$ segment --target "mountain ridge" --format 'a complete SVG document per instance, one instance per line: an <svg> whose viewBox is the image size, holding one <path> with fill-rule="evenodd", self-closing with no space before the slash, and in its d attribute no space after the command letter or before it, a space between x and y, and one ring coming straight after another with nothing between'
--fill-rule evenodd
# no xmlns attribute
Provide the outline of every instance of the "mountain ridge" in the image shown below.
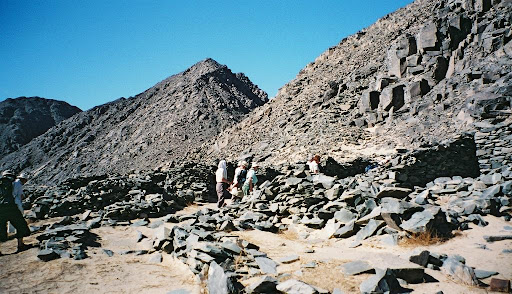
<svg viewBox="0 0 512 294"><path fill-rule="evenodd" d="M212 59L206 59L195 64L188 69L165 79L141 93L129 98L121 98L93 108L69 119L51 129L47 133L19 151L11 154L0 161L0 167L26 171L32 174L36 182L55 183L77 175L91 175L112 172L126 173L134 169L152 169L168 165L174 160L183 158L203 141L215 135L222 129L236 122L251 110L267 102L269 96L243 75L235 74L226 66L221 65Z"/></svg>
<svg viewBox="0 0 512 294"><path fill-rule="evenodd" d="M60 122L82 111L78 107L70 105L66 102L57 100L38 97L27 97L23 96L16 98L8 98L0 102L0 157L15 151L36 137L43 134L49 129Z"/></svg>

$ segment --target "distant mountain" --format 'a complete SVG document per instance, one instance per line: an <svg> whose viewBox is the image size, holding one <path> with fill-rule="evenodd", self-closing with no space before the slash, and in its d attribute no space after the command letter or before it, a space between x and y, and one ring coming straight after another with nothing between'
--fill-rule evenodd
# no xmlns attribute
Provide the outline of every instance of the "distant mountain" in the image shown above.
<svg viewBox="0 0 512 294"><path fill-rule="evenodd" d="M494 118L498 121L509 118L512 98L512 39L511 28L512 0L418 0L380 19L374 24L347 38L327 50L301 70L295 79L282 87L275 98L251 114L239 124L223 131L215 141L205 144L198 158L214 160L223 157L233 160L252 157L267 164L304 160L310 154L328 155L342 161L364 156L374 160L379 153L392 152L398 148L414 149L455 137L464 132L474 132L473 123L486 118Z"/></svg>
<svg viewBox="0 0 512 294"><path fill-rule="evenodd" d="M267 94L256 86L242 73L235 74L227 67L207 58L181 73L171 76L140 94L128 99L122 98L78 114L54 127L16 152L0 160L0 168L8 168L30 172L34 178L34 182L47 183L55 183L76 175L92 175L113 172L124 173L133 170L152 169L168 165L170 161L184 159L199 146L218 134L222 130L237 123L253 109L269 101Z"/></svg>
<svg viewBox="0 0 512 294"><path fill-rule="evenodd" d="M65 102L37 97L21 97L17 98L9 98L0 102L0 157L15 151L60 122L80 112L80 109Z"/></svg>

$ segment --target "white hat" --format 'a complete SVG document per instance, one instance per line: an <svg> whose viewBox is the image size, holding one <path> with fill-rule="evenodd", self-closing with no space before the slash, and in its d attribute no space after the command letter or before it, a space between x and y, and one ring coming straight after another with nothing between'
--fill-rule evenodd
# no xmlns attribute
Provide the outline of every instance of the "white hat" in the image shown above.
<svg viewBox="0 0 512 294"><path fill-rule="evenodd" d="M257 163L252 163L251 167L254 168L258 168L261 166Z"/></svg>
<svg viewBox="0 0 512 294"><path fill-rule="evenodd" d="M29 178L27 174L23 173L21 173L16 177L19 179L23 179L28 180L28 178Z"/></svg>

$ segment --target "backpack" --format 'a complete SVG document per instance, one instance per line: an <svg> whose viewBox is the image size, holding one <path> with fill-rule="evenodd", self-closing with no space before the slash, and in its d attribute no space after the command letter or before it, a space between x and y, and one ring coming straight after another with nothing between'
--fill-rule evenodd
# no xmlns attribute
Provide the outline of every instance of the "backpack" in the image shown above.
<svg viewBox="0 0 512 294"><path fill-rule="evenodd" d="M246 169L242 169L238 175L237 180L238 185L241 186L243 185L246 179L247 174L247 170Z"/></svg>
<svg viewBox="0 0 512 294"><path fill-rule="evenodd" d="M14 180L10 178L5 177L1 177L3 178L0 178L0 204L14 204L13 189L13 184Z"/></svg>

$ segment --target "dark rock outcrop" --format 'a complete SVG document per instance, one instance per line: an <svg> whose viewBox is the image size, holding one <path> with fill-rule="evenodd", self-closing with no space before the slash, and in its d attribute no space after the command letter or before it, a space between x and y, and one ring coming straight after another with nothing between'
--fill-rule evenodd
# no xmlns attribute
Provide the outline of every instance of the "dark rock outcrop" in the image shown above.
<svg viewBox="0 0 512 294"><path fill-rule="evenodd" d="M17 98L9 98L0 102L0 157L4 156L9 153L16 151L36 137L41 135L57 124L81 111L80 109L65 102L37 97L21 97Z"/></svg>
<svg viewBox="0 0 512 294"><path fill-rule="evenodd" d="M244 158L249 156L273 164L288 160L295 162L307 159L308 153L329 156L342 163L360 157L368 161L381 154L358 151L362 149L387 150L400 148L413 149L454 138L463 133L475 131L473 123L490 117L502 120L511 114L512 49L510 23L512 4L508 1L432 0L418 0L379 20L371 26L342 40L339 44L330 48L299 72L296 78L281 88L275 99L251 114L239 124L226 130L211 144L205 146L200 155L212 157Z"/></svg>

